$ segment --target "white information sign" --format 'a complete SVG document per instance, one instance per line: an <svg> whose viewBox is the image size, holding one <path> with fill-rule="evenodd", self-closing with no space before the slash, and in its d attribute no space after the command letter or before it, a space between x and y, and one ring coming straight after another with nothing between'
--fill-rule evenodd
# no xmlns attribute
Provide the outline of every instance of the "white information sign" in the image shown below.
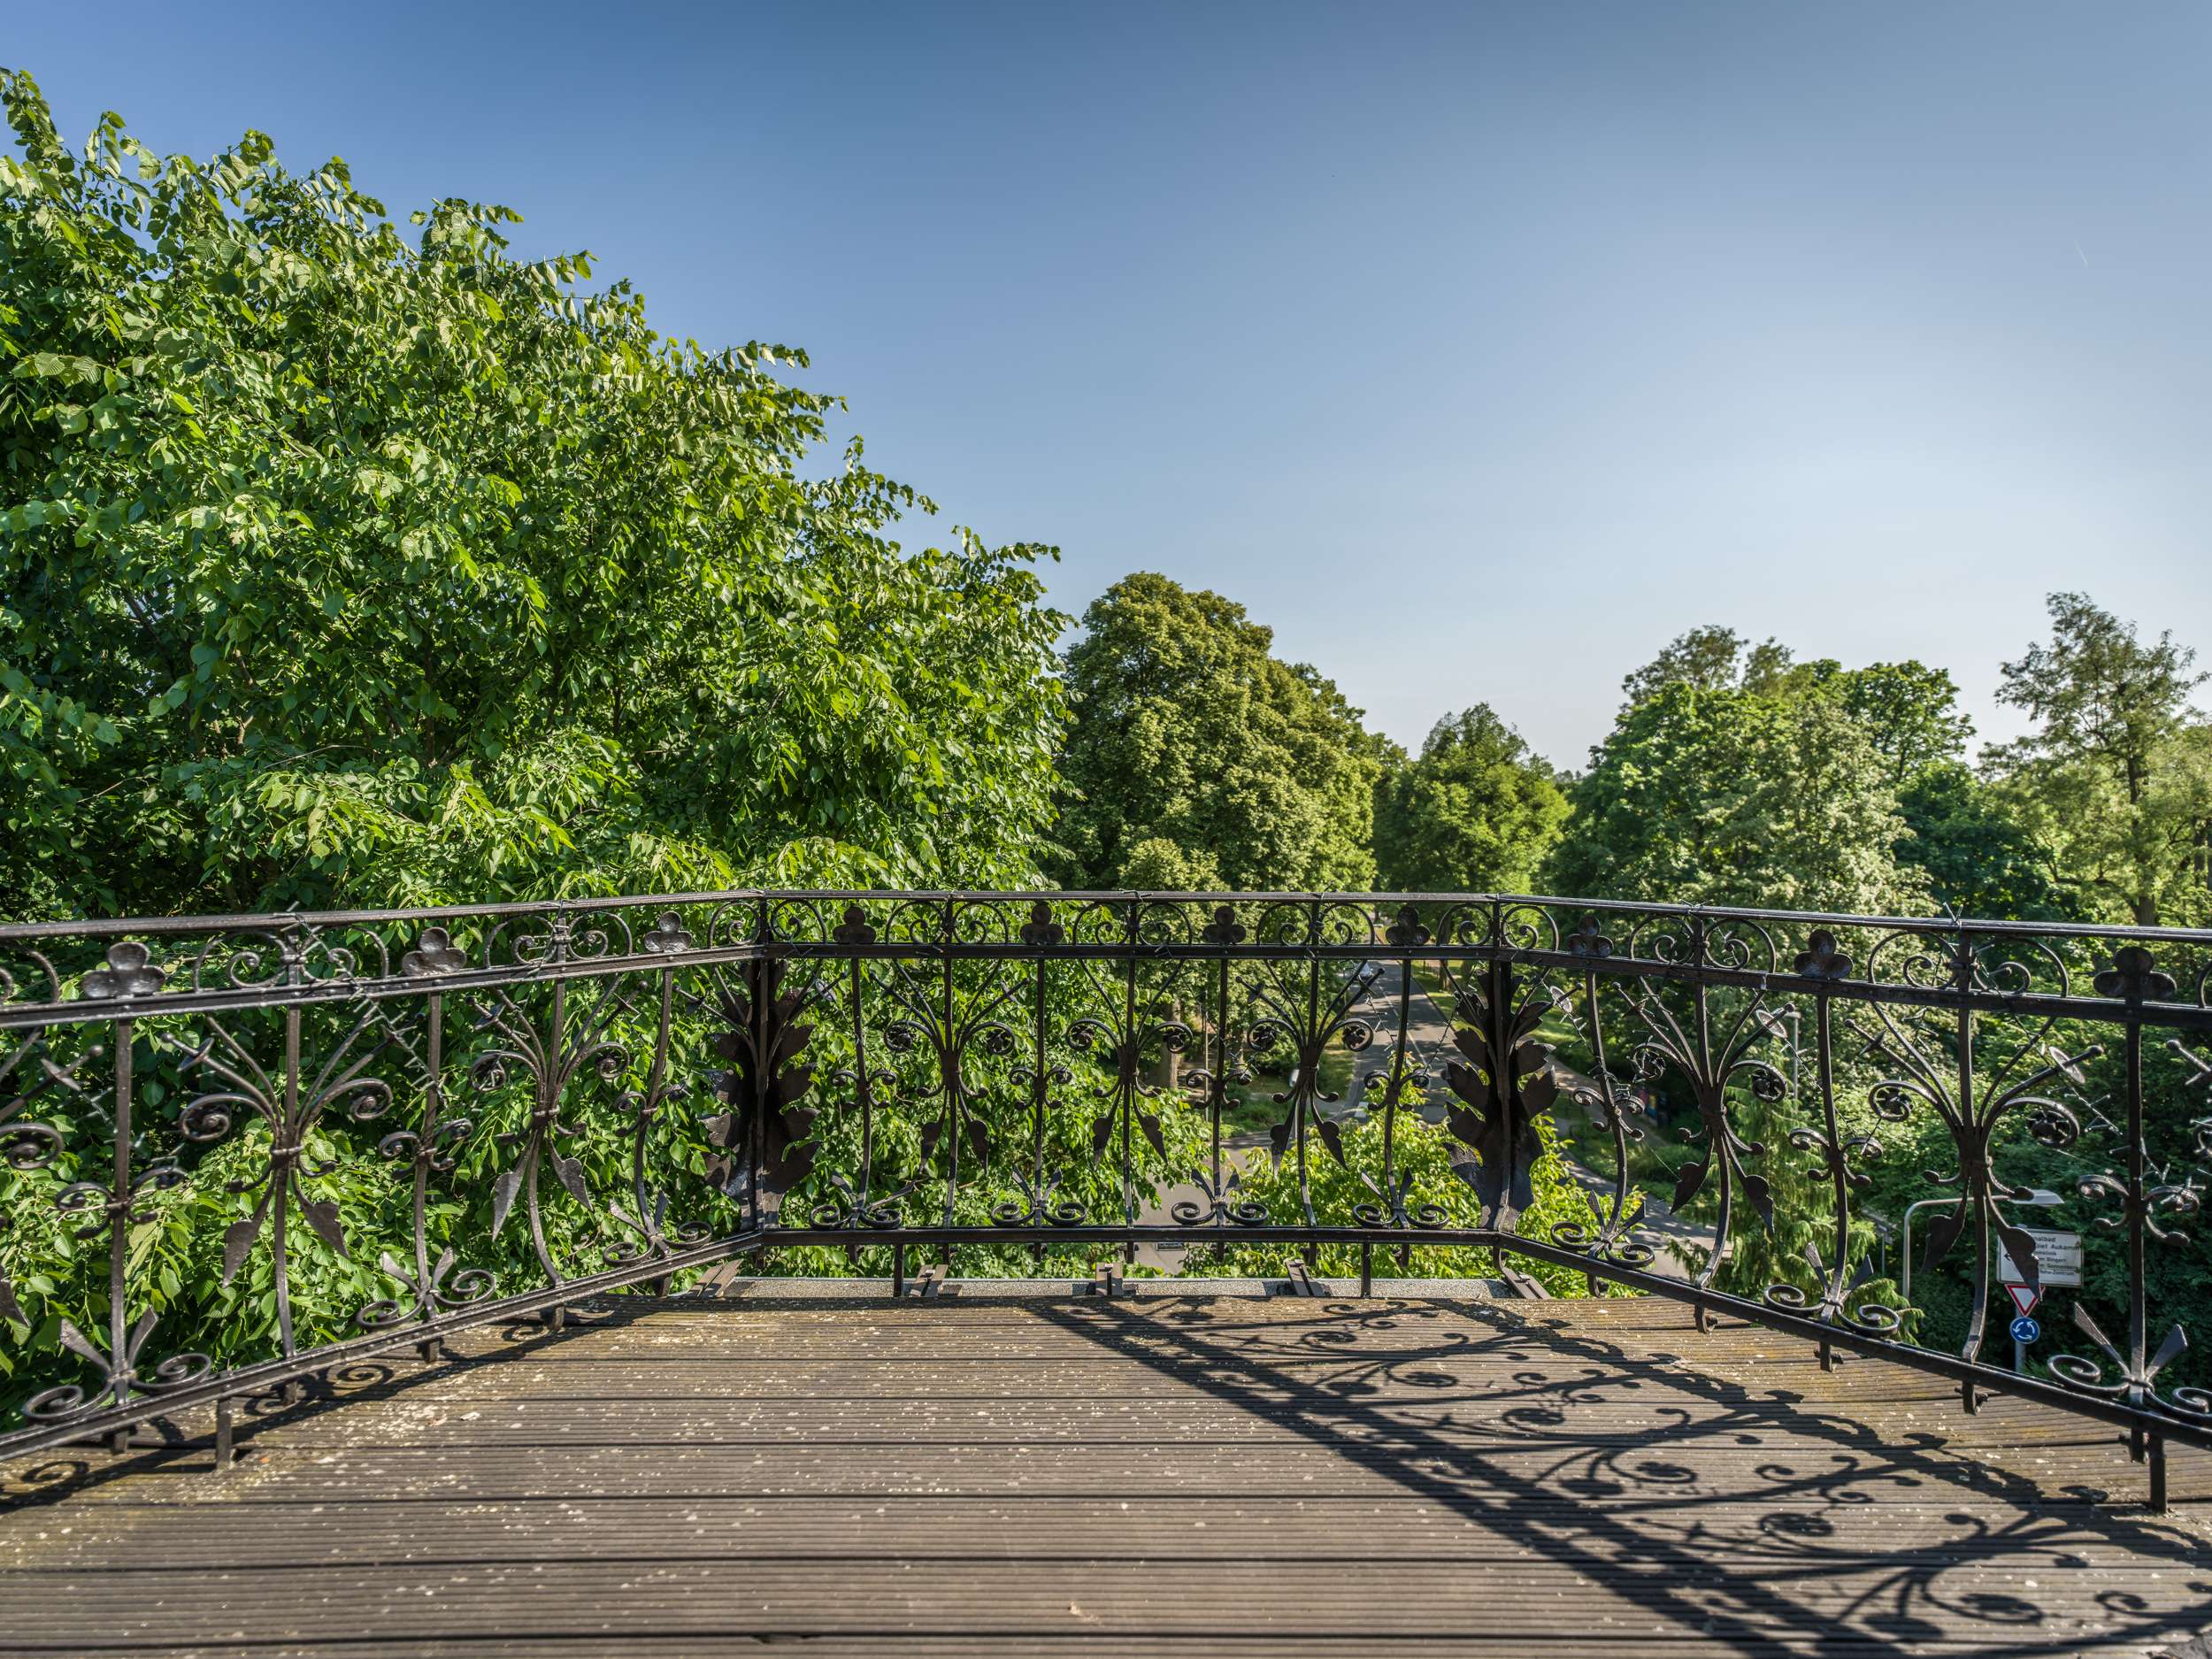
<svg viewBox="0 0 2212 1659"><path fill-rule="evenodd" d="M2083 1254L2080 1236L2078 1233L2033 1229L2026 1230L2033 1241L2038 1279L2042 1289L2079 1286L2082 1281ZM2002 1239L1997 1240L2001 1283L2026 1284L2029 1277L2013 1259Z"/></svg>

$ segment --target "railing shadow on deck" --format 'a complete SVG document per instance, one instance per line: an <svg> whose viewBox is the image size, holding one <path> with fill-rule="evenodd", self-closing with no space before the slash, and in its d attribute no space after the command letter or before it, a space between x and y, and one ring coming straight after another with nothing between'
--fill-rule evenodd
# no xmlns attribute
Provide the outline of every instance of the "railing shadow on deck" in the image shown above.
<svg viewBox="0 0 2212 1659"><path fill-rule="evenodd" d="M558 1348L574 1338L619 1327L669 1310L665 1301L627 1298L602 1304L568 1304L563 1325L556 1330L537 1318L479 1327L474 1334L495 1340L496 1346L465 1354L449 1351L429 1362L402 1352L342 1363L293 1386L243 1399L233 1450L234 1464L242 1465L260 1455L253 1440L261 1430L298 1425L371 1402L394 1399L467 1371ZM151 1418L152 1439L138 1432L121 1453L65 1447L59 1455L33 1453L0 1463L0 1513L51 1507L123 1479L155 1474L202 1483L224 1472L216 1467L204 1411Z"/></svg>
<svg viewBox="0 0 2212 1659"><path fill-rule="evenodd" d="M2065 1571L2070 1550L2093 1542L2125 1548L2146 1566L2198 1573L2189 1607L2158 1614L2126 1591L2100 1598L2121 1626L2101 1640L2191 1640L2212 1622L2212 1574L2201 1543L2101 1506L2102 1491L2078 1491L2060 1507L2032 1479L1945 1451L1942 1436L1923 1431L1898 1436L1776 1390L1763 1401L1736 1385L1624 1348L1587 1330L1477 1303L1453 1311L1495 1327L1490 1338L1363 1354L1361 1331L1396 1331L1435 1312L1415 1304L1316 1303L1330 1322L1310 1334L1313 1351L1342 1358L1348 1371L1309 1382L1286 1377L1281 1347L1240 1340L1207 1310L1179 1316L1102 1301L1048 1304L1040 1317L1182 1385L1256 1411L1530 1552L1591 1575L1665 1624L1768 1655L1778 1637L1830 1641L1845 1624L1860 1643L1908 1659L1927 1641L2006 1632L2001 1646L1976 1652L2061 1655L2078 1651L2078 1633L2034 1636L2043 1615L2030 1599L1984 1591L1947 1594L1946 1574L2016 1559L2024 1568ZM1933 1501L1962 1486L2016 1512L1997 1527L1965 1508L1946 1517L1956 1532L1937 1548L1857 1552L1828 1543L1838 1529L1804 1501L1857 1509L1911 1490ZM1586 1359L1591 1369L1579 1381L1525 1372L1516 1402L1490 1389L1471 1399L1482 1423L1409 1420L1357 1373L1379 1367L1396 1381L1443 1392L1459 1384L1449 1365L1532 1348ZM1833 1462L1819 1470L1764 1464L1755 1489L1714 1496L1688 1495L1698 1446L1775 1428L1834 1446ZM1652 1408L1652 1424L1629 1442L1600 1448L1573 1431L1573 1408L1617 1389L1673 1391L1692 1405ZM1843 1616L1793 1600L1793 1584L1867 1574ZM1534 1471L1512 1466L1453 1426L1488 1432L1492 1445L1556 1444L1559 1460ZM1700 1511L1769 1505L1747 1539L1711 1531ZM1747 1550L1764 1558L1756 1573L1739 1565Z"/></svg>
<svg viewBox="0 0 2212 1659"><path fill-rule="evenodd" d="M2055 1496L2031 1479L1954 1450L1933 1431L1896 1432L1779 1387L1759 1389L1692 1369L1673 1348L1628 1348L1564 1310L1477 1302L1318 1300L1296 1304L1310 1328L1285 1324L1283 1302L1246 1304L1193 1284L1187 1294L1019 1300L1032 1316L1173 1386L1252 1413L1526 1553L1590 1578L1653 1620L1655 1640L1677 1633L1760 1656L1793 1641L1909 1659L1932 1642L1971 1642L1978 1655L2055 1659L2081 1651L2080 1632L2052 1631L2033 1599L1955 1581L2008 1568L2029 1578L2079 1568L2086 1550L2122 1551L2190 1598L2162 1609L2124 1589L2098 1597L2112 1622L2098 1647L2187 1640L2212 1622L2212 1576L2201 1541L2103 1503L2101 1490ZM315 1395L292 1406L263 1402L256 1422L283 1426L404 1394L465 1367L487 1368L713 1303L624 1299L559 1332L513 1325L492 1350L429 1365L407 1359L345 1368ZM51 1505L123 1477L174 1474L207 1498L205 1447L184 1440L101 1463L70 1457L22 1471L8 1497L9 1508ZM1938 1509L1947 1535L1892 1548L1847 1542L1841 1520L1901 1499ZM1797 1443L1748 1471L1724 1462L1717 1479L1704 1455L1770 1433ZM1607 1433L1577 1428L1578 1408L1613 1407ZM772 1304L862 1312L868 1304L843 1296ZM1831 1448L1816 1463L1803 1461L1806 1441ZM1685 1350L1702 1339L1684 1321ZM1810 1600L1800 1591L1848 1589Z"/></svg>

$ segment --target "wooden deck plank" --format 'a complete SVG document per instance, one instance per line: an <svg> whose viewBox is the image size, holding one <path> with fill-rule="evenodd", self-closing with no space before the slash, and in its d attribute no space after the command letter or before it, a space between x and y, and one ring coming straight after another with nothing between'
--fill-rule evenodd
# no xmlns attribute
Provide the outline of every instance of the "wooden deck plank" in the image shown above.
<svg viewBox="0 0 2212 1659"><path fill-rule="evenodd" d="M720 1653L789 1640L822 1654L1525 1654L2149 1655L2212 1626L2212 1554L2197 1504L2155 1521L2129 1506L2142 1481L2107 1430L2008 1400L1967 1417L1947 1386L1890 1364L1855 1358L1823 1373L1804 1348L1747 1326L1697 1333L1680 1310L1647 1302L1542 1304L961 1296L930 1304L742 1297L625 1310L557 1337L523 1330L473 1337L457 1363L357 1367L327 1400L251 1417L252 1460L219 1480L200 1449L124 1458L71 1450L8 1471L0 1531L0 1653L277 1654ZM2177 1454L2176 1490L2212 1495L2206 1459Z"/></svg>

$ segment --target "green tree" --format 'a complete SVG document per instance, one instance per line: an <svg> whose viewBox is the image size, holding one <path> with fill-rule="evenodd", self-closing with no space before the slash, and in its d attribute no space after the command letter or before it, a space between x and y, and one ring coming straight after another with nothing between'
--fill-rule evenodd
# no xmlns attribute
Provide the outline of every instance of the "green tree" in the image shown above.
<svg viewBox="0 0 2212 1659"><path fill-rule="evenodd" d="M1560 834L1569 810L1554 771L1486 704L1479 704L1436 723L1417 759L1386 771L1378 786L1375 813L1376 859L1382 885L1401 891L1523 892L1532 885L1536 870Z"/></svg>
<svg viewBox="0 0 2212 1659"><path fill-rule="evenodd" d="M1625 711L1570 795L1574 813L1548 862L1543 885L1560 893L1819 910L1891 913L1923 907L1927 896L1916 872L1900 867L1892 849L1904 830L1886 762L1860 723L1831 697L1778 699L1740 689L1708 690L1677 681Z"/></svg>
<svg viewBox="0 0 2212 1659"><path fill-rule="evenodd" d="M1956 760L1973 734L1972 721L1956 707L1957 689L1948 672L1910 660L1839 672L1824 687L1866 728L1870 741L1888 764L1892 787L1902 790L1930 768Z"/></svg>
<svg viewBox="0 0 2212 1659"><path fill-rule="evenodd" d="M2050 595L2051 639L2004 666L2000 699L2028 712L2036 728L2017 742L1987 750L1985 763L2052 859L2058 879L2092 912L2147 926L2205 914L2204 850L2212 820L2212 740L2189 697L2207 676L2193 670L2194 653L2163 633L2154 645L2140 641L2136 629L2077 593Z"/></svg>
<svg viewBox="0 0 2212 1659"><path fill-rule="evenodd" d="M1274 657L1271 629L1249 620L1243 607L1214 593L1187 590L1163 575L1139 572L1122 579L1085 612L1083 637L1068 651L1066 681L1076 704L1060 760L1062 816L1056 873L1071 887L1142 886L1140 877L1172 872L1207 874L1236 889L1365 890L1372 882L1373 789L1387 750L1333 684L1309 667Z"/></svg>
<svg viewBox="0 0 2212 1659"><path fill-rule="evenodd" d="M1965 746L1973 734L1972 721L1957 708L1957 687L1947 672L1908 660L1847 671L1835 664L1808 686L1810 695L1828 696L1860 722L1882 760L1907 831L1893 849L1901 865L1918 872L1933 898L1964 916L2055 920L2066 913L2061 896L2043 869L2036 843L2000 793L1962 763Z"/></svg>
<svg viewBox="0 0 2212 1659"><path fill-rule="evenodd" d="M1802 661L1773 639L1755 646L1730 628L1709 625L1678 637L1623 682L1631 700L1572 795L1578 813L1546 882L1570 890L1701 898L1771 906L1801 902L1846 909L1917 908L1935 891L1963 910L1999 903L2048 914L2048 888L2031 867L2031 843L2003 806L1957 764L1973 726L1957 708L1957 689L1947 672L1909 660L1848 670L1832 657Z"/></svg>
<svg viewBox="0 0 2212 1659"><path fill-rule="evenodd" d="M1922 872L1932 897L1962 916L2019 919L2068 919L2070 914L2034 837L2007 805L2001 792L1955 759L1924 767L1899 793L1899 810L1909 832L1895 847L1898 860Z"/></svg>
<svg viewBox="0 0 2212 1659"><path fill-rule="evenodd" d="M925 499L862 466L857 443L829 478L806 475L834 400L775 378L799 353L757 344L718 351L656 334L626 284L590 291L586 256L521 262L507 251L508 210L445 199L396 225L337 161L294 174L259 133L207 161L154 153L109 115L80 155L65 149L27 75L0 82L19 153L0 162L0 911L16 915L402 902L822 879L887 883L1022 881L1050 813L1049 759L1063 715L1051 647L1064 620L1041 606L1033 546L991 549L964 531L947 549L903 550L887 532Z"/></svg>
<svg viewBox="0 0 2212 1659"><path fill-rule="evenodd" d="M1694 628L1671 641L1651 662L1625 676L1621 685L1629 707L1650 699L1669 686L1678 683L1709 691L1736 687L1743 682L1747 649L1758 650L1758 672L1763 680L1788 664L1789 653L1771 641L1756 649L1734 630L1716 624Z"/></svg>
<svg viewBox="0 0 2212 1659"><path fill-rule="evenodd" d="M1623 679L1627 708L1655 695L1671 684L1686 684L1701 690L1742 689L1772 695L1790 685L1802 687L1809 676L1839 668L1833 662L1798 665L1791 649L1772 638L1755 643L1730 627L1704 624L1672 639L1652 660Z"/></svg>

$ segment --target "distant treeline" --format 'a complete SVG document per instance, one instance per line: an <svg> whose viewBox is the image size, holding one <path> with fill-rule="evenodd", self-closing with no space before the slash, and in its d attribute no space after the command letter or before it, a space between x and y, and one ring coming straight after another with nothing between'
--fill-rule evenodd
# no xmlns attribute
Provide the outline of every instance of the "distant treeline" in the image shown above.
<svg viewBox="0 0 2212 1659"><path fill-rule="evenodd" d="M1124 579L1090 608L1067 666L1074 716L1062 747L1060 816L1048 867L1069 886L1529 892L1879 914L1931 913L2194 926L2212 916L2206 851L2212 831L2212 726L2192 707L2193 652L2164 634L2153 643L2078 593L2050 595L2051 635L2005 664L2001 698L2028 714L2029 735L1969 755L1973 733L1948 672L1910 660L1853 668L1709 626L1685 634L1627 677L1614 728L1578 774L1555 769L1485 702L1440 719L1416 756L1369 732L1329 680L1271 656L1271 634L1230 601L1143 573Z"/></svg>

